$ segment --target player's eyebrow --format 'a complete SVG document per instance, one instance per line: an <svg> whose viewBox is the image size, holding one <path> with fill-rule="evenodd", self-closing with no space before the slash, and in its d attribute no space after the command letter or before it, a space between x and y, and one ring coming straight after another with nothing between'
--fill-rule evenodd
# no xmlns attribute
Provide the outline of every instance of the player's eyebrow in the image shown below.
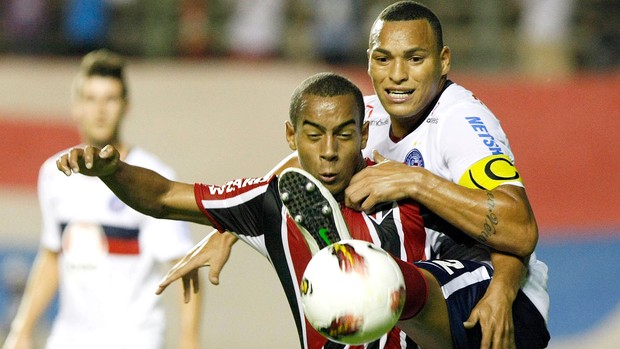
<svg viewBox="0 0 620 349"><path fill-rule="evenodd" d="M403 53L404 56L408 56L412 55L416 53L424 52L429 52L429 50L425 48L421 47L414 47L407 50ZM391 56L394 55L391 51L380 47L376 47L371 51Z"/></svg>
<svg viewBox="0 0 620 349"><path fill-rule="evenodd" d="M302 126L306 126L306 125L314 127L324 132L327 130L326 127L320 124L311 121L305 120L302 122ZM352 124L356 125L355 124L355 119L352 118L340 124L333 128L336 132Z"/></svg>

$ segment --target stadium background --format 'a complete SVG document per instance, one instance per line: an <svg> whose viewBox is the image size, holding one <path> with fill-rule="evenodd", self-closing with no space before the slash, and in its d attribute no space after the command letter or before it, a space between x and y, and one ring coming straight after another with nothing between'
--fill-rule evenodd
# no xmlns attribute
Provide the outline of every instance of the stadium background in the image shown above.
<svg viewBox="0 0 620 349"><path fill-rule="evenodd" d="M109 19L104 36L95 42L75 40L62 24L67 15L62 1L4 1L0 7L0 160L0 342L4 339L37 247L40 222L36 192L37 169L46 157L78 141L69 117L70 85L82 52L101 44L128 55L132 108L125 126L125 138L154 152L176 169L181 180L221 183L233 178L262 175L289 152L283 137L290 93L301 80L318 71L339 71L359 84L367 94L372 92L363 64L365 39L345 46L323 41L313 25L331 23L324 15L321 23L307 1L237 1L239 9L224 1L159 1L161 9L145 0L107 0ZM617 1L588 0L573 4L563 35L555 35L550 42L526 34L524 1L428 2L444 21L446 42L453 50L453 79L474 91L498 116L508 134L541 229L538 256L550 266L549 292L552 298L549 327L552 333L552 348L615 348L620 340L620 284L616 268L620 255L620 202L617 198L620 181L614 175L619 172L620 86L620 33ZM297 339L285 298L267 261L244 245L238 243L217 287L205 288L203 335L205 347L240 348L297 347ZM235 45L233 24L244 12L263 13L260 8L246 8L240 5L279 7L271 19L281 19L276 41L253 39L257 46ZM370 21L386 1L342 1L353 5L333 19L347 28L344 13L357 14L357 37L366 38ZM15 15L15 4L29 4L31 16ZM54 308L39 327L39 340L45 337ZM191 226L197 241L208 229ZM180 294L174 290L165 295L167 302ZM169 338L177 336L173 327Z"/></svg>

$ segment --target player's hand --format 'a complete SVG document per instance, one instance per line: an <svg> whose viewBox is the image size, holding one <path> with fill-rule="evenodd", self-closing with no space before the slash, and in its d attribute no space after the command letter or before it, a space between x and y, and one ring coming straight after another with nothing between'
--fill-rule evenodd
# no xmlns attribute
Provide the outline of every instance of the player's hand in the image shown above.
<svg viewBox="0 0 620 349"><path fill-rule="evenodd" d="M345 192L345 204L349 207L361 211L370 212L376 204L386 202L397 201L411 197L406 191L414 185L411 175L416 169L403 163L395 161L388 160L375 150L373 153L374 160L377 164L365 168L353 176L351 181Z"/></svg>
<svg viewBox="0 0 620 349"><path fill-rule="evenodd" d="M212 284L219 285L219 275L229 258L232 246L238 239L230 233L221 233L214 231L196 245L177 263L169 270L167 274L161 282L156 292L158 295L162 293L168 285L182 277L184 292L184 299L187 304L191 298L192 288L194 293L198 293L200 289L198 269L205 266L210 266L209 279Z"/></svg>
<svg viewBox="0 0 620 349"><path fill-rule="evenodd" d="M482 332L481 349L512 349L516 348L514 334L514 327L512 313L512 308L513 300L500 292L491 292L485 292L484 297L477 303L464 325L465 329L470 329L479 323Z"/></svg>
<svg viewBox="0 0 620 349"><path fill-rule="evenodd" d="M60 155L56 160L57 168L66 175L69 176L73 173L79 173L90 176L97 176L102 177L112 174L117 168L120 156L119 152L112 146L108 145L102 149L89 145L81 147L75 147Z"/></svg>

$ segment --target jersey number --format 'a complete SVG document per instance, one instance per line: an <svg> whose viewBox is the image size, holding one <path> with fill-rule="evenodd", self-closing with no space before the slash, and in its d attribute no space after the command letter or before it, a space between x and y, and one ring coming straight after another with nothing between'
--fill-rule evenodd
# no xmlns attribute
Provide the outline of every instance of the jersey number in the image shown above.
<svg viewBox="0 0 620 349"><path fill-rule="evenodd" d="M460 261L456 260L434 260L433 262L441 267L450 275L454 274L453 268L454 269L462 269L465 267L464 266Z"/></svg>

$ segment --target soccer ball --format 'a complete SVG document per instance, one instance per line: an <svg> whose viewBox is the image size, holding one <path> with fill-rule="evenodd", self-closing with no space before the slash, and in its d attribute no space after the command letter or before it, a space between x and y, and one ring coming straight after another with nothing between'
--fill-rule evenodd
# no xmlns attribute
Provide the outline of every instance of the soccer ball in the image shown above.
<svg viewBox="0 0 620 349"><path fill-rule="evenodd" d="M357 345L374 341L394 327L400 316L405 300L405 286L403 276L397 264L387 252L369 242L360 240L344 240L321 249L313 256L304 272L300 288L302 305L307 320L321 334L331 340L342 344Z"/></svg>

